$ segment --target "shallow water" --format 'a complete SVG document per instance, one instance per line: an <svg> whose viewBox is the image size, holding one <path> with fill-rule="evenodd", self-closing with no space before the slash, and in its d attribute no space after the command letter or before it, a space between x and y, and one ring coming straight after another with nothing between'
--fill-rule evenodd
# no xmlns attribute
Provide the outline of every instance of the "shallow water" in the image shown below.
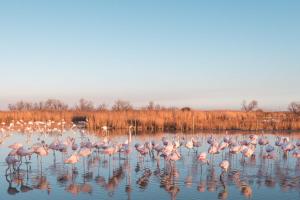
<svg viewBox="0 0 300 200"><path fill-rule="evenodd" d="M282 153L275 148L277 155L277 160L267 160L262 158L260 145L256 147L255 158L244 160L240 154L236 156L230 155L227 150L210 158L210 165L202 165L197 161L197 152L189 151L184 147L180 147L182 157L173 167L161 158L159 162L147 156L144 160L139 158L133 146L137 142L142 143L155 140L159 143L164 135L171 139L175 136L183 136L183 134L144 134L132 136L132 152L128 158L124 155L117 154L110 158L101 154L94 153L90 158L82 159L76 165L76 172L72 171L72 166L63 164L63 159L68 156L56 151L56 160L51 151L48 156L43 158L41 163L37 161L37 157L33 155L29 163L23 163L18 171L14 173L6 172L7 166L4 159L10 150L8 146L16 142L21 142L28 147L39 141L44 140L49 144L58 136L54 134L43 134L37 133L33 134L11 133L0 146L1 161L0 166L0 199L29 199L34 200L49 199L150 199L224 199L300 199L300 166L296 159L290 155L285 159ZM69 136L75 137L78 143L88 137L92 141L102 140L104 136L93 134L85 134L78 132L69 131L58 137L65 138ZM208 147L206 139L211 135L201 133L184 135L188 138L200 136L203 145L197 151L207 151ZM228 172L222 174L219 164L222 159L230 160L230 168ZM109 136L111 140L121 142L126 140L128 136L124 135ZM249 134L234 133L230 136L238 140L247 139ZM289 136L293 144L300 139L297 133L283 135ZM272 145L275 141L275 135L265 133ZM219 141L223 140L224 134L213 135ZM276 136L282 136L283 134L277 134Z"/></svg>

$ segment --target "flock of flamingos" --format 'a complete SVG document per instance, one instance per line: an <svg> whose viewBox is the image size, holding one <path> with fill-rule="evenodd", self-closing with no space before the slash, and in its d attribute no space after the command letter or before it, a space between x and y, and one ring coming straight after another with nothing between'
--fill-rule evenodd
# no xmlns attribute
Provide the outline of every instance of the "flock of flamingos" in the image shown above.
<svg viewBox="0 0 300 200"><path fill-rule="evenodd" d="M300 160L300 141L290 141L289 137L277 137L275 141L270 142L264 134L252 134L241 140L226 133L223 138L217 138L211 135L204 140L198 136L175 136L163 136L158 140L151 140L140 143L132 144L131 137L131 130L129 130L128 137L125 141L111 140L107 132L108 128L103 126L103 136L96 141L91 141L84 130L77 129L75 124L70 124L70 129L80 131L83 137L79 139L71 136L63 138L62 135L66 123L64 121L56 122L51 121L43 122L28 122L18 121L7 124L3 122L0 131L1 135L0 144L14 131L21 131L25 133L35 132L48 133L56 132L58 133L54 141L48 141L39 136L36 142L30 146L20 142L16 142L8 146L10 150L5 159L7 165L6 172L6 177L10 174L17 174L21 168L31 162L32 156L36 156L36 160L42 168L44 159L51 153L55 157L61 155L63 164L72 166L72 174L76 174L77 170L76 165L82 161L84 168L87 163L89 158L95 155L106 157L109 163L113 160L119 159L128 160L133 152L138 156L136 159L142 162L149 159L155 160L158 165L162 162L170 167L170 173L176 172L176 162L191 155L195 155L201 167L215 165L219 167L221 172L220 179L222 180L230 168L231 163L225 155L230 155L231 157L240 156L242 161L246 162L249 158L260 157L266 160L273 160L282 156L288 159L290 157ZM199 151L205 141L207 147L207 151ZM219 158L216 164L215 158ZM176 187L172 189L178 190Z"/></svg>

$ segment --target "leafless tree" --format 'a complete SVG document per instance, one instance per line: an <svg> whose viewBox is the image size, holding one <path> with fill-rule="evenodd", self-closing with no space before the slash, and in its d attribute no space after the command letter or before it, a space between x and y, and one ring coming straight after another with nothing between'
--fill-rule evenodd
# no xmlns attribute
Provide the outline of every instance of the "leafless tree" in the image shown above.
<svg viewBox="0 0 300 200"><path fill-rule="evenodd" d="M119 100L118 99L112 107L112 110L115 111L125 111L132 110L133 108L129 101Z"/></svg>
<svg viewBox="0 0 300 200"><path fill-rule="evenodd" d="M248 103L244 100L242 104L242 111L248 112L256 110L258 106L258 102L255 100L253 100L247 104Z"/></svg>
<svg viewBox="0 0 300 200"><path fill-rule="evenodd" d="M76 107L77 110L84 111L93 111L94 109L94 105L92 101L88 101L88 100L82 98L82 99L79 100L79 103Z"/></svg>
<svg viewBox="0 0 300 200"><path fill-rule="evenodd" d="M299 113L300 115L300 102L291 102L288 107L288 110L293 113L298 115Z"/></svg>
<svg viewBox="0 0 300 200"><path fill-rule="evenodd" d="M15 105L13 104L9 104L8 107L9 110L12 111L16 111L17 110Z"/></svg>
<svg viewBox="0 0 300 200"><path fill-rule="evenodd" d="M108 110L108 105L104 103L103 103L99 105L96 110L99 111L104 111Z"/></svg>
<svg viewBox="0 0 300 200"><path fill-rule="evenodd" d="M59 100L55 99L48 99L44 104L44 109L47 110L61 111L66 110L68 109L68 105ZM43 103L40 102L40 106L43 106Z"/></svg>
<svg viewBox="0 0 300 200"><path fill-rule="evenodd" d="M9 104L8 106L9 110L14 111L23 111L40 110L44 110L59 111L66 110L68 109L68 105L59 100L55 99L49 99L45 102L41 102L43 101L31 103L32 102L26 102L22 100L17 102L14 104Z"/></svg>
<svg viewBox="0 0 300 200"><path fill-rule="evenodd" d="M33 108L33 104L29 102L26 102L22 100L20 101L19 101L14 104L9 104L8 106L9 110L14 111L25 111L32 110Z"/></svg>
<svg viewBox="0 0 300 200"><path fill-rule="evenodd" d="M45 108L44 103L45 102L41 101L39 102L35 102L33 105L33 109L36 110L43 110Z"/></svg>
<svg viewBox="0 0 300 200"><path fill-rule="evenodd" d="M154 110L155 108L155 103L152 101L151 100L147 106L147 110Z"/></svg>
<svg viewBox="0 0 300 200"><path fill-rule="evenodd" d="M143 109L148 110L160 110L161 108L162 107L158 104L156 104L152 101L150 101L146 107Z"/></svg>

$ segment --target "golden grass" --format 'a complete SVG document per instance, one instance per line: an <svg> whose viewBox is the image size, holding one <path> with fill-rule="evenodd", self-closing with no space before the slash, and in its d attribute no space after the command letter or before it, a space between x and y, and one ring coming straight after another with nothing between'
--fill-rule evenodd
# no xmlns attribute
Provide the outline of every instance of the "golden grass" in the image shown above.
<svg viewBox="0 0 300 200"><path fill-rule="evenodd" d="M190 111L183 111L173 109L175 110L141 110L119 111L91 111L87 112L75 111L6 111L0 112L0 122L5 122L9 123L13 120L36 121L42 121L51 120L58 121L62 119L70 123L74 116L88 116L88 127L92 129L98 129L105 125L107 125L115 129L128 129L129 125L136 126L138 130L144 131L148 130L157 131L180 130L180 131L203 130L285 130L300 130L300 117L288 112L253 112L231 111L198 111L194 110Z"/></svg>

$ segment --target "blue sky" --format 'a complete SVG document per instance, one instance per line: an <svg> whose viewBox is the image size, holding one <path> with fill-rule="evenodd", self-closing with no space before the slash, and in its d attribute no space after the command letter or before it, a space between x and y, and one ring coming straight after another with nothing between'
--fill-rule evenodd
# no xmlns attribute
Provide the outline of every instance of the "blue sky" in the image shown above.
<svg viewBox="0 0 300 200"><path fill-rule="evenodd" d="M281 1L272 0L258 1L182 1L170 0L160 1L156 0L148 1L96 1L58 0L40 1L36 0L0 1L0 108L5 108L8 103L20 100L43 100L47 98L59 98L72 105L82 97L93 100L96 104L104 102L108 104L119 98L129 100L137 106L145 104L150 100L168 106L188 106L213 109L228 108L238 109L243 100L257 99L261 107L268 109L285 109L291 101L300 101L300 20L300 1Z"/></svg>

